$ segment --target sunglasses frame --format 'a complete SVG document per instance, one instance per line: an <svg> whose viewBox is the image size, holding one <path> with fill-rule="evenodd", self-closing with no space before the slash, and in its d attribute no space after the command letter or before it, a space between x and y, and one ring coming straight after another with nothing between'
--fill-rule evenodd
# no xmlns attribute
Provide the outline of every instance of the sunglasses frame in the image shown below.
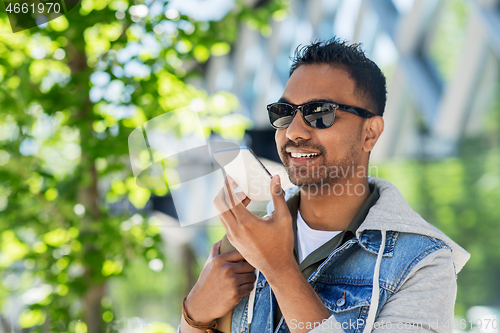
<svg viewBox="0 0 500 333"><path fill-rule="evenodd" d="M376 116L376 114L362 108L352 106L329 101L313 101L299 105L295 105L290 103L282 102L277 102L267 105L267 107L269 118L271 113L270 108L276 105L285 105L293 107L293 112L291 115L292 122L293 120L298 109L299 110L303 120L309 126L316 129L323 129L331 127L334 123L337 109L339 110L347 112L363 118L370 118ZM302 108L313 103L323 103L327 104L334 105L333 118L334 116L332 123L324 128L318 128L311 125L309 121L305 117L304 113L302 112ZM285 127L276 127L271 121L271 126L276 129L284 129L288 128L291 122Z"/></svg>

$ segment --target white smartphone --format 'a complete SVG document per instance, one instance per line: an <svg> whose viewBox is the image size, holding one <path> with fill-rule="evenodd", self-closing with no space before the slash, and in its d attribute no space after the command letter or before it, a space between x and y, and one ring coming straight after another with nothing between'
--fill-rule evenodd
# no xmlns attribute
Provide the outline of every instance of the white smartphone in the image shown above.
<svg viewBox="0 0 500 333"><path fill-rule="evenodd" d="M272 176L270 172L265 168L263 164L252 151L250 148L243 146L243 147L218 150L213 153L214 158L223 169L238 185L240 189L244 192L247 197L253 201L267 201L272 200L272 196L270 187Z"/></svg>

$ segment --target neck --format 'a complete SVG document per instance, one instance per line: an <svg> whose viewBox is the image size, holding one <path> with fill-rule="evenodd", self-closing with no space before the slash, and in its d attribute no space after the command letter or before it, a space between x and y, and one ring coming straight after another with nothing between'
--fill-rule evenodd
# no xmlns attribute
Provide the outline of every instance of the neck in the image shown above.
<svg viewBox="0 0 500 333"><path fill-rule="evenodd" d="M308 186L302 186L299 208L300 213L304 220L312 229L329 231L340 231L345 230L370 194L367 178L353 178L345 180L336 184L324 184L322 189Z"/></svg>

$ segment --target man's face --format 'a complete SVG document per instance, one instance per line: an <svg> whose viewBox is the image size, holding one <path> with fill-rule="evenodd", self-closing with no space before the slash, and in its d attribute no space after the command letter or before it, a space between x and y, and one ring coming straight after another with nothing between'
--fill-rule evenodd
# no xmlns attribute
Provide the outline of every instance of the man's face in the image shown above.
<svg viewBox="0 0 500 333"><path fill-rule="evenodd" d="M362 142L365 138L362 134L364 119L354 115L337 109L334 125L325 129L316 129L308 126L297 111L293 120L288 129L277 129L275 137L279 155L288 172L291 182L299 186L315 184L319 185L341 183L360 171L358 167L366 167L362 157ZM355 94L355 83L344 70L323 64L299 66L292 75L287 83L282 97L280 101L298 105L317 100L328 101L355 106L370 110L367 104ZM306 156L301 154L314 154L311 156Z"/></svg>

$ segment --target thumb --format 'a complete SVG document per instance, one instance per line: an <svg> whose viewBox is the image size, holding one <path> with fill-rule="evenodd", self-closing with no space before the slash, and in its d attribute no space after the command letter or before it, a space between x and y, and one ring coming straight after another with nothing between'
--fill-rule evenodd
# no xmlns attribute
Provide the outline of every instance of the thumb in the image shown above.
<svg viewBox="0 0 500 333"><path fill-rule="evenodd" d="M284 197L284 193L281 187L280 178L279 174L272 177L270 188L271 187L272 198L274 207L274 211L276 214L280 214L284 212L288 212L288 208Z"/></svg>
<svg viewBox="0 0 500 333"><path fill-rule="evenodd" d="M211 261L214 258L219 255L220 250L220 246L222 241L221 239L220 241L212 245L209 257L207 261L207 263Z"/></svg>

